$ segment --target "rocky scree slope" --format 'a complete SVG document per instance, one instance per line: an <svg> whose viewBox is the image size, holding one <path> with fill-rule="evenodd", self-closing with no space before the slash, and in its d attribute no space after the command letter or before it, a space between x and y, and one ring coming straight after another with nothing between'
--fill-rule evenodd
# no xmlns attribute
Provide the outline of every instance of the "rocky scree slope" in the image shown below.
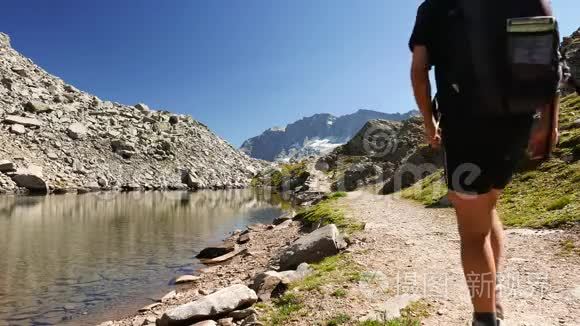
<svg viewBox="0 0 580 326"><path fill-rule="evenodd" d="M22 187L41 192L62 192L76 190L119 189L187 189L245 187L255 172L263 167L263 163L248 157L214 134L205 126L189 116L172 114L166 111L155 111L142 104L128 106L101 100L95 96L79 90L46 72L11 47L10 37L0 32L0 192L17 192Z"/></svg>
<svg viewBox="0 0 580 326"><path fill-rule="evenodd" d="M418 111L411 111L403 114L399 113L391 114L368 110L360 110L354 113L338 117L330 114L318 114L304 118L288 125L284 128L270 128L260 135L247 140L241 146L242 151L255 158L271 161L287 161L293 159L297 160L311 156L315 156L328 153L338 146L345 143L355 135L369 120L378 119L400 121L418 114Z"/></svg>

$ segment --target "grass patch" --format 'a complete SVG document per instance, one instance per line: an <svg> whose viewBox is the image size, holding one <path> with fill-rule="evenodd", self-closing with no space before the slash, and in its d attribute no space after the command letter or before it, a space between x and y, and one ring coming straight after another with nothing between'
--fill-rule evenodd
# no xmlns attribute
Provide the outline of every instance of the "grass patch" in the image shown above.
<svg viewBox="0 0 580 326"><path fill-rule="evenodd" d="M359 322L357 325L360 326L421 326L421 320L426 318L430 316L430 310L428 305L424 301L420 300L411 303L400 311L401 317L393 319L387 321L383 321L371 320Z"/></svg>
<svg viewBox="0 0 580 326"><path fill-rule="evenodd" d="M321 286L327 284L332 284L338 286L349 283L357 282L361 280L361 274L362 270L360 266L356 264L350 255L346 254L339 254L339 255L328 257L318 263L310 265L315 270L312 274L302 280L295 282L290 285L290 289L298 291L307 291L320 290Z"/></svg>
<svg viewBox="0 0 580 326"><path fill-rule="evenodd" d="M342 325L348 323L351 319L351 317L345 314L340 314L332 318L325 323L323 324L326 326L335 326Z"/></svg>
<svg viewBox="0 0 580 326"><path fill-rule="evenodd" d="M347 292L346 290L342 288L337 288L332 294L332 296L339 298L342 298L347 296Z"/></svg>
<svg viewBox="0 0 580 326"><path fill-rule="evenodd" d="M560 254L563 256L567 256L576 255L580 256L580 247L577 247L574 241L575 240L570 239L560 240L560 249L561 247Z"/></svg>
<svg viewBox="0 0 580 326"><path fill-rule="evenodd" d="M330 195L328 199L324 200L313 206L305 208L297 213L297 218L302 220L306 226L314 226L319 224L322 226L330 224L334 224L346 233L351 233L363 229L364 225L354 220L346 218L344 210L336 203L337 199L347 196L345 192L337 192Z"/></svg>
<svg viewBox="0 0 580 326"><path fill-rule="evenodd" d="M443 169L428 176L422 180L416 183L412 186L402 190L401 194L403 198L415 200L427 206L433 205L439 202L447 193L447 188L444 180Z"/></svg>
<svg viewBox="0 0 580 326"><path fill-rule="evenodd" d="M340 254L335 256L329 257L318 263L309 265L315 270L311 275L303 279L290 284L287 292L279 298L274 300L270 303L260 303L255 306L263 312L261 319L265 324L274 326L285 325L286 321L292 318L297 318L306 313L303 308L303 297L307 295L311 291L320 291L322 286L330 284L341 286L348 283L357 282L361 279L361 267L355 263L351 256L347 254ZM348 321L345 316L339 315L326 323L337 322L329 325L340 325L339 321L344 320Z"/></svg>
<svg viewBox="0 0 580 326"><path fill-rule="evenodd" d="M273 188L278 189L282 189L285 182L291 179L301 179L306 180L309 175L307 169L306 163L307 162L303 161L298 163L284 163L280 165L280 169L273 171L270 177L270 184ZM292 189L292 187L289 188Z"/></svg>
<svg viewBox="0 0 580 326"><path fill-rule="evenodd" d="M288 292L279 298L272 301L272 307L264 304L255 307L265 310L263 320L267 325L276 326L282 326L286 324L285 322L298 312L303 308L302 299L298 294Z"/></svg>

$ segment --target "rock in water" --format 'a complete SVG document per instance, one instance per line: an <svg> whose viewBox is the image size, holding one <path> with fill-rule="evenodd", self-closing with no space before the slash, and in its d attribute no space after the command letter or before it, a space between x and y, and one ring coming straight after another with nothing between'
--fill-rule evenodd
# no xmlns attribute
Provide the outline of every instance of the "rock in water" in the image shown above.
<svg viewBox="0 0 580 326"><path fill-rule="evenodd" d="M284 252L280 258L280 269L285 270L292 269L304 262L309 263L320 261L326 257L337 254L347 246L336 225L330 224L301 237L297 240Z"/></svg>
<svg viewBox="0 0 580 326"><path fill-rule="evenodd" d="M26 169L18 169L15 174L11 176L13 181L20 187L25 188L34 193L44 194L48 193L48 186L42 176L41 170L40 168L31 166Z"/></svg>
<svg viewBox="0 0 580 326"><path fill-rule="evenodd" d="M213 293L194 301L177 307L165 313L157 322L157 326L184 325L189 325L196 322L213 318L213 317L227 314L235 310L248 307L257 302L258 298L255 292L246 286L241 284L237 284Z"/></svg>
<svg viewBox="0 0 580 326"><path fill-rule="evenodd" d="M86 126L80 123L72 123L67 129L67 133L69 137L75 140L77 140L85 138L87 133L87 129Z"/></svg>

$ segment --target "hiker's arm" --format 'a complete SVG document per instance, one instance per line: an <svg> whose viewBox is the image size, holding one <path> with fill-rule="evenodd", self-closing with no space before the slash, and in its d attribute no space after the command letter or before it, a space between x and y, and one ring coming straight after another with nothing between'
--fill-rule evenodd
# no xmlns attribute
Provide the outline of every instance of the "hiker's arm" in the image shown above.
<svg viewBox="0 0 580 326"><path fill-rule="evenodd" d="M411 73L411 78L415 100L420 111L423 117L427 139L428 142L433 146L439 146L439 139L437 131L437 127L434 118L431 97L431 87L429 77L429 60L426 46L416 45L413 50Z"/></svg>

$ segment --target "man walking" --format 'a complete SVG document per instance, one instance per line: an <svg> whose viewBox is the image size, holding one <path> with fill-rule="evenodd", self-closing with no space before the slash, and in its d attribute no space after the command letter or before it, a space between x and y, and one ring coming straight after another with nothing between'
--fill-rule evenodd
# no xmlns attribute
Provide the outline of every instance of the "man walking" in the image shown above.
<svg viewBox="0 0 580 326"><path fill-rule="evenodd" d="M443 147L445 155L445 166L449 197L456 212L461 244L461 259L474 310L473 326L499 325L499 318L503 318L503 310L496 295L496 274L501 271L504 243L503 228L496 209L497 202L502 190L510 181L519 159L525 152L531 132L534 115L538 109L544 108L543 114L554 113L558 80L557 26L552 17L537 20L537 16L552 16L551 10L546 2L537 0L426 0L420 5L409 45L413 55L411 76L415 98L424 119L426 139L432 147ZM434 65L440 120L434 121L429 70ZM556 136L558 127L554 124L551 131Z"/></svg>

